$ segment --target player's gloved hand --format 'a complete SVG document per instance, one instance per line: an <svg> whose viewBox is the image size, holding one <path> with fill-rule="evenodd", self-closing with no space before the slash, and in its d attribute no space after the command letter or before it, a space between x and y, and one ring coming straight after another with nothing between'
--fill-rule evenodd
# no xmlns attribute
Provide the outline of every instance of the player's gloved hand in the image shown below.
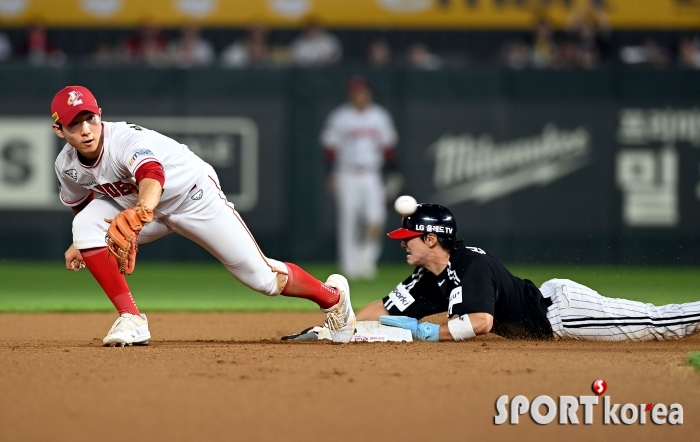
<svg viewBox="0 0 700 442"><path fill-rule="evenodd" d="M404 316L395 316L383 315L379 318L382 325L392 326L410 330L414 339L429 341L439 341L440 329L440 325L427 322L419 323L417 319Z"/></svg>
<svg viewBox="0 0 700 442"><path fill-rule="evenodd" d="M111 224L107 231L106 240L108 251L117 261L119 269L122 274L131 274L135 267L136 254L138 249L137 242L138 234L143 227L145 223L152 221L154 217L153 210L137 206L125 210L121 212L113 219L104 219Z"/></svg>

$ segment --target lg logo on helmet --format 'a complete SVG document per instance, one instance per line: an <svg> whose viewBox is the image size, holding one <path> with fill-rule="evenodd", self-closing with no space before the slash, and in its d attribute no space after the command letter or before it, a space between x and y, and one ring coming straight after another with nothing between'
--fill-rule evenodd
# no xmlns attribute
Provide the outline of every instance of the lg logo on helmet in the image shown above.
<svg viewBox="0 0 700 442"><path fill-rule="evenodd" d="M599 405L599 397L604 394L607 389L607 384L603 379L594 381L591 387L596 396L559 396L558 403L548 395L539 395L531 401L523 395L514 396L510 401L507 395L500 396L496 402L497 414L494 419L496 426L508 422L512 425L519 424L519 416L529 413L531 419L538 424L543 425L552 423L558 416L557 423L561 425L570 424L579 424L579 407L583 408L583 422L586 426L594 423L594 406ZM675 403L668 406L659 403L639 404L628 403L623 405L616 403L612 403L610 396L603 396L603 405L602 414L603 424L620 424L631 425L637 423L642 425L647 423L648 417L651 422L657 425L669 424L674 425L679 425L683 423L683 409L682 405ZM540 413L544 406L546 414Z"/></svg>
<svg viewBox="0 0 700 442"><path fill-rule="evenodd" d="M453 234L453 228L449 227L418 224L415 228L416 231L424 231L428 233L442 233Z"/></svg>

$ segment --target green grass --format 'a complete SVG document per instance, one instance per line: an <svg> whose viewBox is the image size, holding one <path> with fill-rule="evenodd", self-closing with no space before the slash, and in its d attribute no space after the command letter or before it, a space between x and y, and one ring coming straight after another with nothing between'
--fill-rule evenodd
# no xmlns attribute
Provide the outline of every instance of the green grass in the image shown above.
<svg viewBox="0 0 700 442"><path fill-rule="evenodd" d="M700 371L700 351L693 351L688 353L687 358L688 361L690 365L694 367L699 373Z"/></svg>
<svg viewBox="0 0 700 442"><path fill-rule="evenodd" d="M220 264L139 263L135 272L127 278L139 307L145 311L213 311L316 310L315 305L304 300L281 297L266 297L250 290L231 277ZM65 270L61 261L51 262L0 262L0 312L81 311L112 311L113 307L86 269L76 273ZM606 296L632 299L659 304L700 301L700 269L621 267L514 266L510 266L511 271L518 276L530 279L539 284L553 277L568 278L589 286ZM403 264L387 264L381 266L378 278L372 281L351 281L353 304L356 309L384 296L400 281L410 274L411 268ZM322 280L330 274L338 271L335 266L328 264L307 264L303 267Z"/></svg>

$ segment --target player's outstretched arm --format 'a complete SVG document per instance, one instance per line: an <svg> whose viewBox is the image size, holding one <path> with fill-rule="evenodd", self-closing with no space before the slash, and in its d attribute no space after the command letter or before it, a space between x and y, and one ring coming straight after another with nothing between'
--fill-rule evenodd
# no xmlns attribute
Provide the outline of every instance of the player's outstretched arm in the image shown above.
<svg viewBox="0 0 700 442"><path fill-rule="evenodd" d="M439 325L427 322L419 323L417 319L404 316L380 316L379 321L384 325L398 327L410 330L414 339L431 341L448 340L454 340L459 341L473 338L479 335L490 332L493 322L493 316L487 313L474 313L467 314L451 320L446 324Z"/></svg>
<svg viewBox="0 0 700 442"><path fill-rule="evenodd" d="M154 217L153 210L159 202L163 187L159 181L151 178L143 178L139 184L139 194L136 206L122 211L113 219L105 218L105 222L109 223L106 239L108 251L117 261L119 269L122 274L131 274L135 267L136 254L138 249L138 234L146 223L153 221Z"/></svg>
<svg viewBox="0 0 700 442"><path fill-rule="evenodd" d="M441 327L447 328L450 336L453 340L460 341L470 339L480 335L489 333L491 331L493 324L493 316L488 313L470 313L450 320Z"/></svg>
<svg viewBox="0 0 700 442"><path fill-rule="evenodd" d="M159 181L151 178L143 178L139 184L139 194L137 202L137 206L146 209L153 210L159 203L163 188Z"/></svg>
<svg viewBox="0 0 700 442"><path fill-rule="evenodd" d="M378 321L381 315L391 315L386 309L384 305L382 300L378 300L369 304L357 312L356 315L357 321Z"/></svg>

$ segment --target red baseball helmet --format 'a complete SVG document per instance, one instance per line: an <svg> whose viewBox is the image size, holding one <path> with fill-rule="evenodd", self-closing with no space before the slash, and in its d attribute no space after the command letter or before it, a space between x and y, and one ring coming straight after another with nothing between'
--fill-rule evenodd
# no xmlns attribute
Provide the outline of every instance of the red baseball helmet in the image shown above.
<svg viewBox="0 0 700 442"><path fill-rule="evenodd" d="M93 94L86 88L82 86L67 86L58 92L54 97L51 104L51 110L53 121L63 124L69 124L81 111L89 111L99 114L99 107Z"/></svg>

